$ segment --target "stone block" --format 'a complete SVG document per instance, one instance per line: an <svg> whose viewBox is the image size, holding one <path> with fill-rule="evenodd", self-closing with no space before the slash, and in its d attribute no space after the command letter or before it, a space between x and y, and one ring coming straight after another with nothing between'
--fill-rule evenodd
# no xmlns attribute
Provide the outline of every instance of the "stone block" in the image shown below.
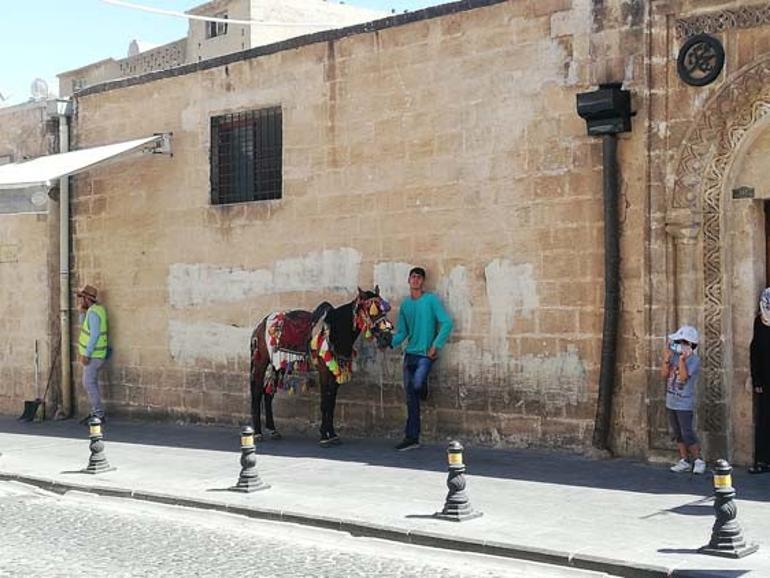
<svg viewBox="0 0 770 578"><path fill-rule="evenodd" d="M573 0L538 0L531 3L532 16L538 16L549 15L565 11L570 11L573 6Z"/></svg>

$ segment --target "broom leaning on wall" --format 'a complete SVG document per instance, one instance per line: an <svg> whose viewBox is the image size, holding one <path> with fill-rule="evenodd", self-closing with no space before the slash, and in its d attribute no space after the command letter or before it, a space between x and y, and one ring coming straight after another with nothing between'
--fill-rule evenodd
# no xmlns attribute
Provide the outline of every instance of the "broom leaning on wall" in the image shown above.
<svg viewBox="0 0 770 578"><path fill-rule="evenodd" d="M45 419L45 401L50 387L53 374L59 355L61 346L60 340L50 367L46 388L42 397L38 397L34 400L25 400L23 413L18 419L21 421L31 421L40 422ZM39 394L38 374L39 368L38 343L36 339L35 344L35 368L36 390Z"/></svg>

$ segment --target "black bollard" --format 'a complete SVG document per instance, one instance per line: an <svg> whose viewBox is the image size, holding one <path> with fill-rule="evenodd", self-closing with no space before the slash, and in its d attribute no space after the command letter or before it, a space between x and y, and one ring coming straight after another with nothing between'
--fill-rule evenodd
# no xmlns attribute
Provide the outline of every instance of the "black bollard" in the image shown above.
<svg viewBox="0 0 770 578"><path fill-rule="evenodd" d="M741 558L758 551L758 544L747 545L740 526L736 520L737 512L737 507L734 500L736 494L732 484L731 476L732 468L726 460L721 459L716 462L713 474L715 503L714 507L716 520L713 526L710 543L700 548L698 552L711 555L734 558Z"/></svg>
<svg viewBox="0 0 770 578"><path fill-rule="evenodd" d="M254 431L252 427L248 426L244 426L241 431L241 449L242 453L240 461L242 467L237 484L230 489L234 491L246 492L248 493L260 490L268 489L270 486L262 481L259 476L256 467L256 449L254 441Z"/></svg>
<svg viewBox="0 0 770 578"><path fill-rule="evenodd" d="M101 420L97 417L92 417L88 420L90 443L89 448L91 452L88 465L82 472L92 474L97 474L116 470L117 468L111 466L107 460L104 450L103 436L101 428Z"/></svg>
<svg viewBox="0 0 770 578"><path fill-rule="evenodd" d="M448 467L448 473L447 486L449 491L442 511L433 515L440 519L460 522L482 516L483 514L473 509L465 491L466 483L464 474L466 469L462 459L463 446L457 441L452 441L447 449Z"/></svg>

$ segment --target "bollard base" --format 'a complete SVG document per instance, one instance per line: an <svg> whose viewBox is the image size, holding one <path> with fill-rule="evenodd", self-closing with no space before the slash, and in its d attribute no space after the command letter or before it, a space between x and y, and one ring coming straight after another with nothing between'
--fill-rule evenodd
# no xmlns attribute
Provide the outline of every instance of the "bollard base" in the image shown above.
<svg viewBox="0 0 770 578"><path fill-rule="evenodd" d="M243 478L239 479L236 485L228 488L230 491L234 491L248 493L269 489L271 486L258 478Z"/></svg>
<svg viewBox="0 0 770 578"><path fill-rule="evenodd" d="M117 470L117 467L110 466L108 463L103 465L93 466L90 465L86 468L81 470L81 473L92 474L99 474Z"/></svg>
<svg viewBox="0 0 770 578"><path fill-rule="evenodd" d="M484 513L474 510L469 502L465 501L466 502L447 502L441 512L436 512L433 516L439 519L459 522L477 518L482 516Z"/></svg>
<svg viewBox="0 0 770 578"><path fill-rule="evenodd" d="M256 486L252 485L253 486L235 486L228 488L228 490L237 492L248 493L269 489L271 485L265 484Z"/></svg>
<svg viewBox="0 0 770 578"><path fill-rule="evenodd" d="M472 511L469 513L452 513L436 512L434 515L435 518L449 521L460 522L469 520L481 517L484 513L476 511Z"/></svg>
<svg viewBox="0 0 770 578"><path fill-rule="evenodd" d="M748 545L744 544L744 545L736 547L735 546L713 547L710 545L704 546L698 549L698 553L709 555L736 559L745 557L759 550L759 544L752 544Z"/></svg>

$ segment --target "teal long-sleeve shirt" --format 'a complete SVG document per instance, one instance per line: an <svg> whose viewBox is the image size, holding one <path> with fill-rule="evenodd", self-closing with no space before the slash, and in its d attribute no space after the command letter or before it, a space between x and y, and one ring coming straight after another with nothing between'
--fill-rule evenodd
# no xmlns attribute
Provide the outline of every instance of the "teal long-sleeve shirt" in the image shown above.
<svg viewBox="0 0 770 578"><path fill-rule="evenodd" d="M396 347L407 339L406 353L425 356L430 348L434 347L438 350L444 346L453 328L453 321L446 311L438 297L432 293L424 293L417 299L408 298L401 304L395 334L392 340L392 347Z"/></svg>

